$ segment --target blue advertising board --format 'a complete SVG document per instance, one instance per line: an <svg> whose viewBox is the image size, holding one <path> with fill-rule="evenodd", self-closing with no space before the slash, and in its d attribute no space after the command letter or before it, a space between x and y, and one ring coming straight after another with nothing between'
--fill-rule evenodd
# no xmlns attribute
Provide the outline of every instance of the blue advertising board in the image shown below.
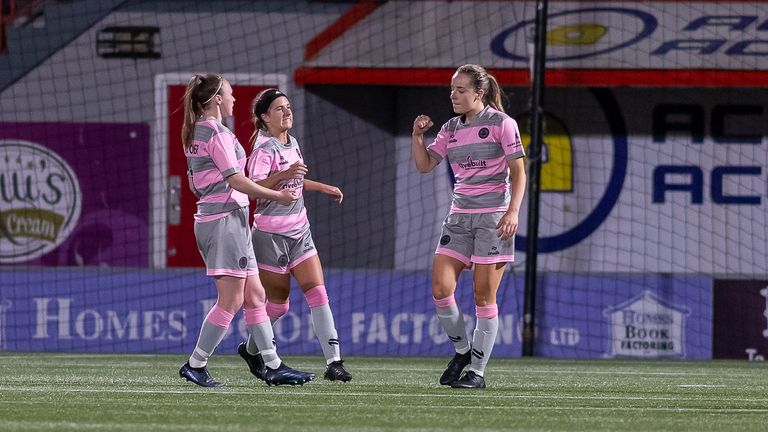
<svg viewBox="0 0 768 432"><path fill-rule="evenodd" d="M85 268L81 269L47 269L35 272L8 269L0 273L0 349L10 351L187 353L193 349L202 320L216 298L213 282L198 269L170 270L126 270ZM593 358L614 357L708 359L712 357L712 279L701 276L623 275L582 275L548 274L541 276L538 290L536 324L536 355L563 358ZM330 270L326 274L326 283L344 355L451 355L451 346L435 315L428 272ZM521 356L522 275L508 273L499 292L499 331L493 356ZM313 333L309 310L297 286L290 297L290 311L275 324L276 344L282 354L320 354L320 347ZM463 311L469 336L475 324L470 272L463 273L455 296ZM218 353L232 353L247 334L242 314L238 314Z"/></svg>

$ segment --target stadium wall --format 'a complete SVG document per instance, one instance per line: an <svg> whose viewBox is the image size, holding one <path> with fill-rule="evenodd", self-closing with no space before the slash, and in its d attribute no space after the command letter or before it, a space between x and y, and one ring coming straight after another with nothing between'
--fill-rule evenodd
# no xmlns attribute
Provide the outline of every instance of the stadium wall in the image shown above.
<svg viewBox="0 0 768 432"><path fill-rule="evenodd" d="M546 89L548 157L543 171L541 266L537 354L558 357L661 357L700 359L757 357L767 352L768 297L759 285L768 277L766 226L766 109L768 94L764 88L611 88L597 85ZM212 286L199 269L168 268L155 264L152 236L153 214L150 192L151 146L157 121L153 77L163 73L216 71L226 74L290 74L306 65L334 59L326 52L309 63L304 55L306 45L347 11L349 4L331 2L256 2L224 2L232 8L210 6L210 2L183 2L189 12L179 12L173 2L143 1L127 3L0 93L0 137L6 155L31 145L43 147L65 163L53 179L75 176L81 197L48 210L71 215L70 230L49 249L26 259L3 239L4 254L11 249L0 273L0 349L14 351L186 352L211 300ZM312 178L341 186L346 200L341 208L320 195L306 197L317 246L328 272L328 285L347 354L443 355L448 349L435 326L428 296L431 255L450 198L451 180L445 168L423 176L413 170L409 137L412 117L427 112L440 124L452 116L447 99L450 70L439 85L306 83L288 80L287 90L297 108L295 133L304 147ZM161 29L161 58L154 60L104 59L93 55L98 33L106 25L152 24ZM518 356L525 236L518 237L517 261L504 281L498 355ZM279 342L286 353L316 352L305 314L298 308L279 329ZM518 84L506 87L511 96L508 113L517 118L526 141L528 89ZM464 312L471 311L470 281L463 275L460 291ZM739 321L738 304L756 304L748 322ZM743 327L754 329L738 345L727 342ZM221 351L232 349L239 336L230 336ZM9 198L1 211L17 210ZM4 174L18 169L5 160Z"/></svg>

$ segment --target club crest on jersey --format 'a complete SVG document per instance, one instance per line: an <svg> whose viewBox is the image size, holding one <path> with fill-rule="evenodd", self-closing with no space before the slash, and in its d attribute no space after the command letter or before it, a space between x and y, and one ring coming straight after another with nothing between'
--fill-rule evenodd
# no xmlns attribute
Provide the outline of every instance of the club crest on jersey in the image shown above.
<svg viewBox="0 0 768 432"><path fill-rule="evenodd" d="M471 156L467 156L466 162L462 162L458 163L459 167L462 169L476 169L483 168L487 166L487 162L485 160L481 160L477 161L473 160Z"/></svg>
<svg viewBox="0 0 768 432"><path fill-rule="evenodd" d="M489 129L485 127L482 127L478 132L478 134L479 138L484 139L488 137L489 135Z"/></svg>

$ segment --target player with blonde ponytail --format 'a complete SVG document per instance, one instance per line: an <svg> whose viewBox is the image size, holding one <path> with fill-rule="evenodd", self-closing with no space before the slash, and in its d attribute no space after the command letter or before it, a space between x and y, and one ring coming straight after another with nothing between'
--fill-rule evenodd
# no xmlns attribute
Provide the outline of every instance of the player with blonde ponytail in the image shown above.
<svg viewBox="0 0 768 432"><path fill-rule="evenodd" d="M484 372L492 351L498 330L498 309L496 298L506 264L514 260L514 236L518 227L519 212L525 190L526 178L523 160L524 152L516 122L504 112L501 101L501 90L495 78L479 65L467 64L458 68L452 78L450 97L454 113L460 114L443 125L432 143L424 147L424 133L434 125L429 116L420 115L413 121L412 152L418 172L425 173L432 171L443 159L447 159L455 178L452 206L443 224L433 263L432 293L438 319L454 346L455 354L440 378L440 384L458 388L485 388ZM477 320L475 330L470 341L465 328L463 317L454 297L458 278L462 270L474 267L474 290ZM460 376L468 365L467 373Z"/></svg>
<svg viewBox="0 0 768 432"><path fill-rule="evenodd" d="M243 174L247 155L236 137L222 122L222 118L232 116L235 100L230 83L219 75L208 74L192 76L184 96L184 120L182 128L182 140L187 160L189 187L198 198L194 229L197 245L206 267L207 275L213 277L217 290L217 300L203 321L196 346L188 360L179 370L179 376L203 387L218 387L223 385L212 378L207 368L208 360L227 332L235 314L243 307L247 330L262 352L266 367L263 379L270 385L290 384L300 385L314 378L315 375L294 370L282 363L272 342L274 336L265 307L265 291L259 279L249 228L249 199L265 199L288 205L296 201L296 195L290 190L275 191L256 184Z"/></svg>

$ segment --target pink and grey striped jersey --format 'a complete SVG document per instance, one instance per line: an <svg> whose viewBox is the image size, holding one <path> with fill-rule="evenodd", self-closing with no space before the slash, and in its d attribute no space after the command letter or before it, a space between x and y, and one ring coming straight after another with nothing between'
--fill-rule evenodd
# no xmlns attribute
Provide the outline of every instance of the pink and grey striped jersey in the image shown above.
<svg viewBox="0 0 768 432"><path fill-rule="evenodd" d="M246 159L246 153L234 134L225 126L215 119L207 118L196 121L194 128L194 137L192 145L185 149L185 154L187 158L189 182L192 190L198 198L197 207L197 212L194 216L196 221L205 222L218 219L226 216L236 209L249 205L249 200L247 195L231 188L225 178L244 170Z"/></svg>
<svg viewBox="0 0 768 432"><path fill-rule="evenodd" d="M510 196L510 186L508 161L524 157L524 152L517 124L511 117L487 105L470 124L464 124L459 116L453 118L443 125L433 143L427 146L427 152L439 162L447 158L455 178L451 213L482 213L508 210Z"/></svg>
<svg viewBox="0 0 768 432"><path fill-rule="evenodd" d="M300 238L309 227L303 196L303 178L294 178L275 185L274 190L296 189L298 197L296 202L287 206L268 200L258 200L254 215L254 228L265 232L281 234L293 238ZM254 181L258 182L275 173L287 170L291 165L297 162L303 163L303 157L296 139L288 134L290 143L286 144L262 129L258 134L254 148L248 159L247 169L250 178Z"/></svg>

